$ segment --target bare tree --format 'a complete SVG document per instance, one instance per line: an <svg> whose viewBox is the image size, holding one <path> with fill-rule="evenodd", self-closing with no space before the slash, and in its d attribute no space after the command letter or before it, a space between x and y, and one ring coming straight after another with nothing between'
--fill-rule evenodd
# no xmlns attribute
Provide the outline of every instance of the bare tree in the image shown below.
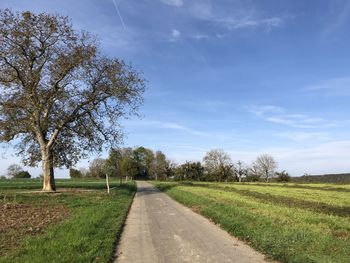
<svg viewBox="0 0 350 263"><path fill-rule="evenodd" d="M242 178L246 176L247 176L248 172L248 169L245 163L239 160L240 161L237 161L234 169L236 176L239 182L242 182Z"/></svg>
<svg viewBox="0 0 350 263"><path fill-rule="evenodd" d="M166 180L167 178L167 159L165 155L162 151L156 151L155 156L153 161L152 170L152 174L151 172L152 177L156 180Z"/></svg>
<svg viewBox="0 0 350 263"><path fill-rule="evenodd" d="M87 176L89 172L90 171L86 168L84 167L80 167L82 168L79 168L79 172L81 173L82 177L87 177Z"/></svg>
<svg viewBox="0 0 350 263"><path fill-rule="evenodd" d="M90 176L97 178L105 178L106 176L106 171L105 166L106 160L101 158L97 158L93 160L92 160L89 166L89 172Z"/></svg>
<svg viewBox="0 0 350 263"><path fill-rule="evenodd" d="M15 178L17 174L23 171L22 167L20 165L16 164L10 164L12 165L8 166L7 171L7 177L10 178Z"/></svg>
<svg viewBox="0 0 350 263"><path fill-rule="evenodd" d="M206 169L209 173L210 174L216 177L216 180L220 182L223 179L227 179L230 175L232 172L233 164L230 156L225 152L221 149L214 149L206 153L205 157L203 159L204 165Z"/></svg>
<svg viewBox="0 0 350 263"><path fill-rule="evenodd" d="M0 12L0 141L9 142L16 138L18 152L22 155L25 164L34 166L41 161L44 176L43 185L43 191L55 191L54 168L63 166L70 167L76 163L80 158L85 157L91 152L99 152L106 146L114 147L120 142L122 135L118 122L121 117L136 114L139 106L142 102L142 96L144 89L144 82L139 73L118 59L107 58L100 54L98 44L95 38L86 32L74 31L68 18L57 15L51 15L43 13L35 14L30 12L14 13L7 9Z"/></svg>
<svg viewBox="0 0 350 263"><path fill-rule="evenodd" d="M261 177L261 174L257 165L256 165L254 161L247 169L247 173L246 180L249 182L253 182L260 181Z"/></svg>
<svg viewBox="0 0 350 263"><path fill-rule="evenodd" d="M255 168L265 180L267 183L271 177L272 178L278 165L274 158L270 155L266 154L261 154L263 155L258 156L253 165Z"/></svg>

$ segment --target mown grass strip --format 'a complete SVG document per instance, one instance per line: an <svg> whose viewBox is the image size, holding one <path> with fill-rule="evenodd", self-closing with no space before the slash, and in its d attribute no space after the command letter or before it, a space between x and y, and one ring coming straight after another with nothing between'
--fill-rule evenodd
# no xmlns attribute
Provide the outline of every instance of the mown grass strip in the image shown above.
<svg viewBox="0 0 350 263"><path fill-rule="evenodd" d="M253 191L246 190L242 190L232 187L228 187L216 185L195 185L198 187L204 187L216 189L225 191L234 192L244 196L247 196L255 198L263 202L267 202L286 207L294 207L331 215L334 215L344 217L350 217L350 207L333 206L325 203L319 202L315 202L288 197L280 195L274 195L267 193L261 193Z"/></svg>
<svg viewBox="0 0 350 263"><path fill-rule="evenodd" d="M281 184L275 184L257 183L240 183L243 185L252 185L264 187L276 187L293 188L300 189L319 190L327 191L344 192L350 192L350 189L345 186L341 187L333 186L328 186L320 184L319 186L315 186L302 184L293 184L289 183Z"/></svg>
<svg viewBox="0 0 350 263"><path fill-rule="evenodd" d="M211 183L197 183L194 185L203 185L209 187L224 187L233 188L241 190L246 190L256 192L263 194L269 194L277 196L283 196L293 198L293 199L304 200L316 203L323 203L331 206L338 207L350 207L350 197L349 193L344 192L328 191L324 191L317 189L312 190L299 188L300 189L292 188L286 188L281 185L278 187L267 187L270 185L266 183L266 186L262 187L255 185L248 185L236 183L223 183L219 184Z"/></svg>
<svg viewBox="0 0 350 263"><path fill-rule="evenodd" d="M119 235L125 220L136 189L135 183L129 183L112 190L110 196L103 191L86 192L78 194L65 193L59 194L55 197L50 195L44 197L51 198L52 202L62 203L68 206L73 212L73 216L66 220L62 223L48 228L44 235L27 238L20 248L8 256L0 259L0 263L17 262L104 262L108 262L112 259L116 243L116 237ZM26 195L24 196L18 196L19 200L27 198L32 199L28 202L34 202L43 197L43 195ZM52 198L58 198L54 202Z"/></svg>
<svg viewBox="0 0 350 263"><path fill-rule="evenodd" d="M236 236L252 245L256 249L266 254L271 258L283 262L350 262L350 249L349 245L350 239L350 223L349 219L340 217L324 215L309 211L305 211L295 208L284 207L270 203L266 204L260 202L255 198L244 196L236 193L201 187L200 188L187 185L155 183L159 189L166 192L176 200L190 207L195 207L200 213L209 218L233 235Z"/></svg>

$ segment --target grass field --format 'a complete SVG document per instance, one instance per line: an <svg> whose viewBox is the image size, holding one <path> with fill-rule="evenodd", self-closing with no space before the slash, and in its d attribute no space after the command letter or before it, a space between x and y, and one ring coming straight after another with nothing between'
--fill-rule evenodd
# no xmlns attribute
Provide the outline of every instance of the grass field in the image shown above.
<svg viewBox="0 0 350 263"><path fill-rule="evenodd" d="M38 179L10 179L12 180L4 179L0 179L0 192L4 192L6 191L13 190L17 191L21 189L25 190L29 190L33 189L42 190L42 180ZM106 189L106 183L104 179L98 179L100 180L94 179L56 179L56 186L59 190L59 188L74 188L97 189ZM110 182L110 187L114 187L119 186L120 183L119 180L111 178L109 184Z"/></svg>
<svg viewBox="0 0 350 263"><path fill-rule="evenodd" d="M117 237L120 233L136 189L135 183L131 182L119 186L119 182L115 181L110 182L112 189L110 195L106 194L104 180L74 180L57 180L58 193L30 193L31 189L41 189L41 182L37 180L30 180L0 180L0 206L1 210L0 227L0 262L109 262L113 256Z"/></svg>
<svg viewBox="0 0 350 263"><path fill-rule="evenodd" d="M269 258L283 262L350 262L350 185L314 184L263 184L255 183L235 184L199 183L153 182L159 189L165 192L178 201L209 218L231 234L245 241L258 250L266 254Z"/></svg>

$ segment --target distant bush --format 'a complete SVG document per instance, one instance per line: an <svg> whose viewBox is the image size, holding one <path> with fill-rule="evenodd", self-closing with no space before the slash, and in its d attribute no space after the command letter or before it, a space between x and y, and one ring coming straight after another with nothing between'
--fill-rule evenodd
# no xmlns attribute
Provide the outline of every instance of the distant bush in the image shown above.
<svg viewBox="0 0 350 263"><path fill-rule="evenodd" d="M82 178L83 176L82 172L79 170L72 168L69 170L69 174L71 178Z"/></svg>
<svg viewBox="0 0 350 263"><path fill-rule="evenodd" d="M29 178L27 179L31 178L31 174L27 171L21 171L17 173L16 173L13 178Z"/></svg>
<svg viewBox="0 0 350 263"><path fill-rule="evenodd" d="M257 174L248 174L245 179L246 182L256 182L260 181L260 176Z"/></svg>
<svg viewBox="0 0 350 263"><path fill-rule="evenodd" d="M298 177L293 177L292 180L293 182L300 183L336 183L345 184L350 183L350 173L345 173L343 174L335 174L315 175L310 175L306 174L302 176Z"/></svg>
<svg viewBox="0 0 350 263"><path fill-rule="evenodd" d="M286 171L281 171L283 172L276 172L275 175L275 180L278 182L289 182L291 181L291 177L290 176Z"/></svg>

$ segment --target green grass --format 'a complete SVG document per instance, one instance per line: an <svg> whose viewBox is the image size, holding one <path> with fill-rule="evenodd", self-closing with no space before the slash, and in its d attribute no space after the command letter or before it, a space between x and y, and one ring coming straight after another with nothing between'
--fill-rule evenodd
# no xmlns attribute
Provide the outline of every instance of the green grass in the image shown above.
<svg viewBox="0 0 350 263"><path fill-rule="evenodd" d="M88 192L64 192L57 194L16 194L16 202L20 204L34 205L40 203L45 203L45 205L55 205L59 204L69 208L71 211L71 215L61 223L54 225L50 225L46 230L44 234L26 238L18 249L16 249L6 256L0 259L0 263L7 262L100 262L109 262L113 256L117 237L120 233L133 197L136 190L136 186L134 182L121 185L112 182L112 187L114 183L116 188L111 190L110 195L100 190ZM104 181L66 181L58 181L58 187L74 187L99 189L104 188ZM26 183L4 180L7 182L0 182L0 193L2 189L35 189L41 187L40 182L29 180L31 182ZM11 199L11 192L4 192L3 190L3 195L6 193L8 199Z"/></svg>
<svg viewBox="0 0 350 263"><path fill-rule="evenodd" d="M13 190L17 191L22 189L23 190L41 190L43 185L42 180L38 179L0 179L0 193L9 190ZM56 186L59 190L59 188L75 188L96 189L106 189L106 183L104 179L83 179L56 179ZM119 186L119 179L110 178L109 182L111 187L115 187Z"/></svg>
<svg viewBox="0 0 350 263"><path fill-rule="evenodd" d="M165 192L178 201L189 207L193 207L203 215L209 218L233 235L247 242L256 249L266 254L269 258L283 262L350 262L350 194L348 186L320 185L275 184L254 184L181 183L175 183L153 182L159 189Z"/></svg>

